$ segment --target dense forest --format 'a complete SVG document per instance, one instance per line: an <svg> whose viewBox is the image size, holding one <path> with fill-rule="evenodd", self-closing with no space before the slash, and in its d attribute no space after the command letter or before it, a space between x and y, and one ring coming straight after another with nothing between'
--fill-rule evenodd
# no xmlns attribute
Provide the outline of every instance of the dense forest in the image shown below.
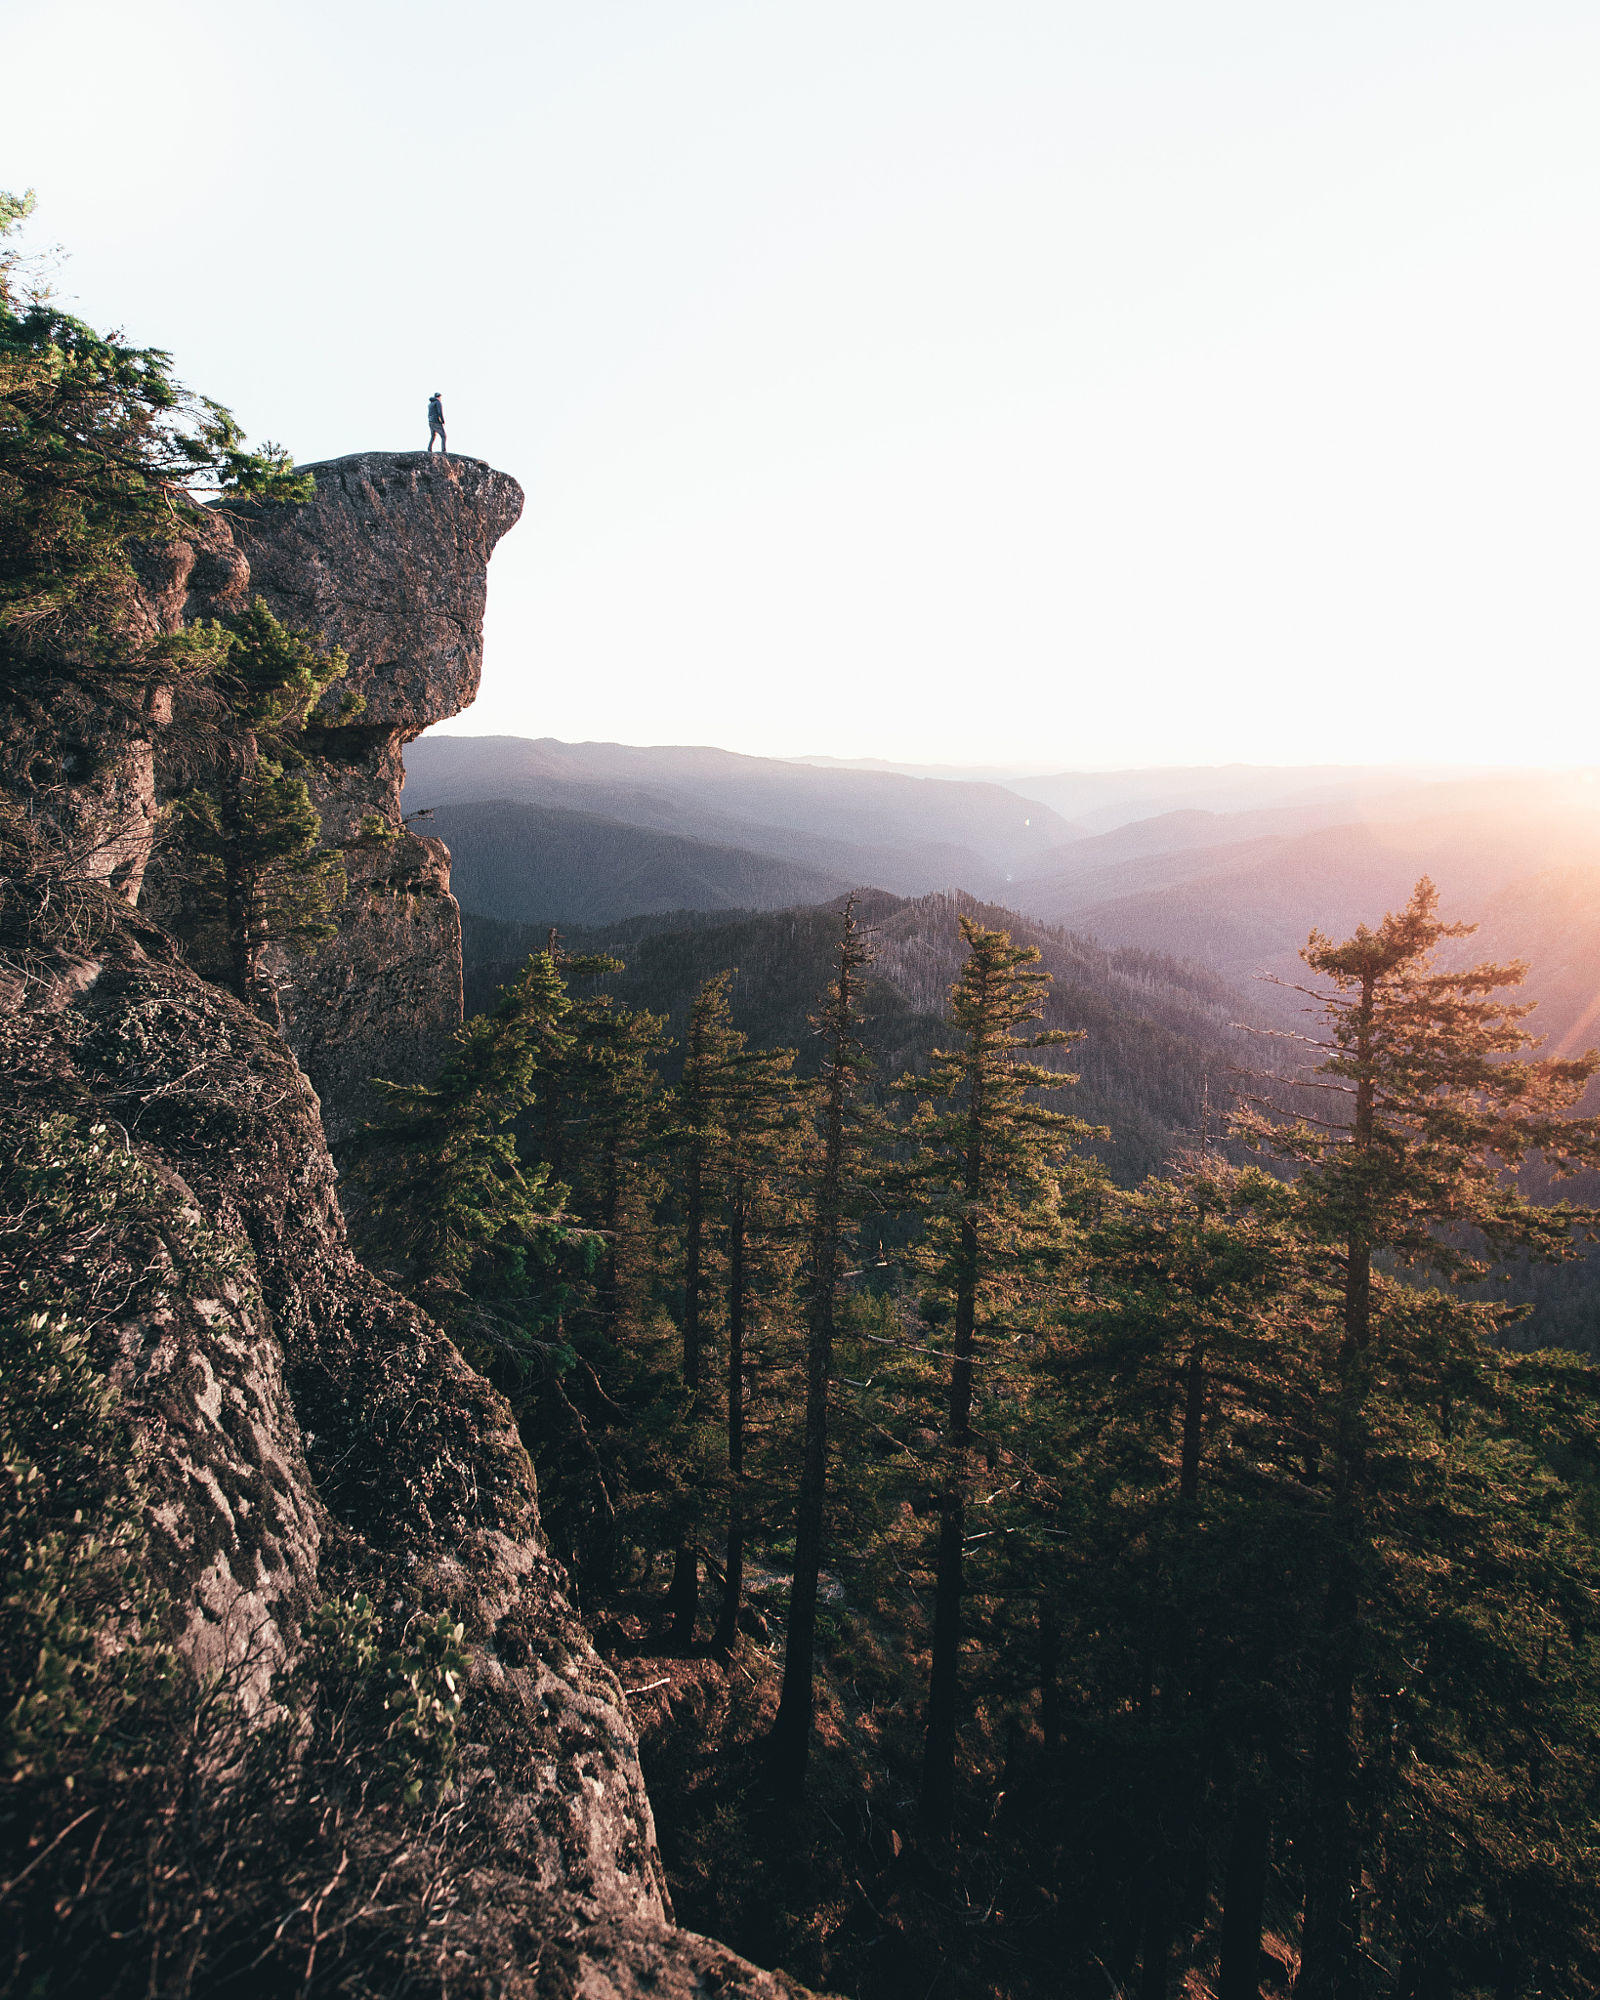
<svg viewBox="0 0 1600 2000"><path fill-rule="evenodd" d="M1156 955L1104 949L963 897L848 896L798 912L560 938L471 923L470 1010L433 1075L382 1080L383 1108L344 1163L355 1246L502 1395L537 1470L544 1531L635 1710L678 1915L805 1982L862 1997L1297 1994L1300 2000L1574 2000L1599 1986L1600 1379L1568 1351L1521 1352L1502 1273L1572 1255L1600 1215L1560 1201L1564 1178L1600 1165L1600 1123L1577 1114L1600 1054L1541 1055L1511 965L1479 964L1423 879L1399 907L1303 949L1304 1033L1251 1079L1225 987ZM159 1317L171 1267L201 1267L218 1299L247 1281L90 1102L46 1122L5 1111L3 1298L0 1896L14 1930L0 1984L15 1993L400 1991L315 1940L353 1854L384 1885L421 1842L447 1857L465 1775L463 1627L451 1612L343 1597L307 1609L298 1662L257 1706L223 1677L192 1698L145 1555L152 1494L96 1343L119 1311ZM168 932L142 931L275 1033L283 953L312 953L337 928L344 884L303 775L319 730L346 718L343 656L255 604L170 635L128 621L144 547L203 523L195 492L298 498L284 454L247 452L225 411L180 396L163 356L102 340L9 277L0 297L6 419L0 461L5 669L27 693L8 726L5 961L19 978L64 940L86 958L115 880L84 868L83 774L22 750L69 698L134 716L153 681L184 676L207 753L163 817ZM314 1947L291 1979L273 1953L309 1912ZM492 1402L463 1368L464 1408Z"/></svg>
<svg viewBox="0 0 1600 2000"><path fill-rule="evenodd" d="M1244 1069L1278 1068L1272 1039L1246 1031L1253 1005L1202 969L1139 950L1108 951L1090 940L958 893L902 898L881 892L860 892L856 907L874 935L874 958L865 976L866 1009L862 1032L880 1081L927 1062L944 1032L944 1007L962 957L958 921L962 913L1037 948L1052 979L1043 1004L1046 1025L1080 1028L1085 1038L1074 1054L1077 1113L1104 1130L1087 1144L1120 1181L1134 1182L1158 1167L1178 1148L1221 1134L1221 1115ZM616 967L597 974L595 988L625 1005L663 1012L677 1042L699 988L716 972L727 972L730 1007L740 1028L759 1044L794 1047L799 1074L815 1074L822 1046L811 1021L835 945L839 900L767 913L678 913L559 934L570 951L613 957ZM498 922L467 911L462 916L468 1011L482 1010L527 954L548 942L548 930Z"/></svg>
<svg viewBox="0 0 1600 2000"><path fill-rule="evenodd" d="M947 907L954 980L931 1044L894 982L898 899L642 938L653 979L554 940L468 1028L433 1093L403 1092L368 1157L373 1255L446 1292L462 1340L522 1408L553 1531L593 1619L654 1687L662 1830L694 1918L812 1980L870 1992L1062 1990L1169 1994L1189 1969L1227 1997L1297 1978L1297 1993L1579 1993L1594 1976L1590 1853L1594 1411L1588 1374L1561 1355L1508 1352L1516 1310L1483 1298L1485 1272L1527 1252L1559 1256L1588 1214L1528 1203L1509 1169L1534 1151L1569 1170L1593 1161L1600 1134L1568 1114L1596 1064L1531 1055L1507 968L1438 969L1452 937L1425 882L1405 907L1343 944L1313 938L1304 975L1322 1026L1306 1056L1315 1110L1236 1109L1226 1149L1194 1143L1158 1175L1121 1187L1090 1151L1100 1134L1069 1113L1082 1054L1035 945ZM733 1026L728 968L687 992L705 961L783 922L745 998L752 1021L790 1021L782 965L816 962L810 931L832 934L833 980L815 994L804 1061ZM504 1198L523 1218L501 1242L484 1195L489 1147L504 1143ZM882 1048L910 1057L900 1075L873 1070ZM529 1201L548 1234L530 1262ZM417 1240L420 1163L432 1196Z"/></svg>

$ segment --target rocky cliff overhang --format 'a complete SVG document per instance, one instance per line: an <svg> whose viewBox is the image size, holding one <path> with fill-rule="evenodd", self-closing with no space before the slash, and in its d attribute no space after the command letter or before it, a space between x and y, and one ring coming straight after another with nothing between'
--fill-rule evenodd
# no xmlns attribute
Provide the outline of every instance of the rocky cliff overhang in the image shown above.
<svg viewBox="0 0 1600 2000"><path fill-rule="evenodd" d="M0 879L0 1105L8 1124L58 1120L114 1135L220 1247L201 1288L175 1269L159 1311L108 1320L99 1361L115 1382L150 1491L150 1558L178 1612L177 1644L199 1673L246 1656L262 1685L293 1656L307 1607L340 1592L451 1611L471 1648L459 1809L479 1858L424 1906L397 1880L390 1914L398 1939L441 1992L506 2000L723 1994L780 2000L793 1986L674 1926L626 1696L592 1645L541 1535L534 1475L509 1408L421 1311L366 1270L349 1251L319 1105L291 1041L336 1082L346 1066L396 1067L395 1053L449 1027L459 1003L458 939L443 850L420 841L370 872L332 954L295 963L289 1040L186 962L149 911L129 907L150 844L157 768L171 783L193 751L155 703L140 727L74 713L69 725L113 746L76 803L80 818L121 814L117 864L80 869L65 900L49 880ZM304 509L235 509L191 545L149 556L149 615L163 623L239 609L257 589L280 615L346 647L368 710L357 735L329 730L318 784L336 836L367 806L397 814L400 745L477 689L487 555L521 506L515 482L473 461L368 454L314 468L318 497ZM416 947L414 967L396 984L396 938ZM181 893L181 873L168 855L166 892Z"/></svg>
<svg viewBox="0 0 1600 2000"><path fill-rule="evenodd" d="M327 1136L337 1151L373 1111L370 1077L417 1081L430 1075L462 1009L459 909L449 892L449 857L444 845L405 828L401 802L404 745L426 728L470 705L480 685L488 563L498 541L518 520L524 499L517 481L478 460L421 453L362 453L304 468L315 482L315 497L299 505L231 505L218 509L214 536L187 566L175 551L166 572L153 566L149 587L163 623L230 614L258 595L284 624L342 648L351 663L337 698L358 711L346 721L315 720L306 737L310 784L326 842L340 851L349 888L335 937L312 952L278 952L274 963L288 1040L321 1099ZM158 800L205 779L202 731L186 727L185 697L179 689L171 727L157 735L153 795ZM184 895L185 859L157 853L145 885L144 904L156 918L172 921Z"/></svg>
<svg viewBox="0 0 1600 2000"><path fill-rule="evenodd" d="M366 701L360 726L401 744L474 702L480 683L488 564L495 546L520 518L524 493L516 480L478 460L423 453L360 453L302 468L315 480L315 498L302 505L227 508L233 542L248 563L250 585L284 622L343 647L352 665L344 687Z"/></svg>

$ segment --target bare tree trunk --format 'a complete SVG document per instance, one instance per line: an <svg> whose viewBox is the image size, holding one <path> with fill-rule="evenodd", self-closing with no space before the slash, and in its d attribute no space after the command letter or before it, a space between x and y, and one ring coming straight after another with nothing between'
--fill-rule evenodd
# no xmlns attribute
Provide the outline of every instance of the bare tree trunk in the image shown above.
<svg viewBox="0 0 1600 2000"><path fill-rule="evenodd" d="M728 1295L727 1450L730 1487L724 1578L715 1645L724 1654L730 1652L735 1641L741 1596L744 1546L744 1354L748 1301L747 1255L748 1201L743 1191L737 1191L730 1200Z"/></svg>
<svg viewBox="0 0 1600 2000"><path fill-rule="evenodd" d="M771 1774L779 1792L794 1798L803 1790L813 1722L816 1620L823 1552L828 1463L829 1400L844 1219L845 1119L853 1077L850 1052L856 993L863 956L855 940L853 900L846 908L837 979L827 1012L829 1043L821 1154L810 1237L804 1438L797 1504L794 1569L789 1601L782 1692L769 1746Z"/></svg>
<svg viewBox="0 0 1600 2000"><path fill-rule="evenodd" d="M684 1378L692 1413L698 1409L701 1385L704 1232L704 1172L697 1138L690 1154L686 1175L685 1270L685 1303L683 1337ZM684 1529L675 1551L673 1575L667 1598L671 1645L686 1650L692 1645L698 1608L698 1558L691 1531Z"/></svg>
<svg viewBox="0 0 1600 2000"><path fill-rule="evenodd" d="M1358 1596L1343 1550L1335 1556L1341 1572L1331 1582L1325 1602L1323 1681L1314 1746L1310 1806L1312 1837L1307 1874L1301 1969L1296 1984L1296 2000L1357 2000L1361 1990L1358 1911L1359 1847L1353 1812L1354 1750L1354 1673Z"/></svg>
<svg viewBox="0 0 1600 2000"><path fill-rule="evenodd" d="M966 1501L969 1472L974 1343L979 1246L977 1226L970 1214L962 1220L947 1439L936 1563L935 1603L924 1758L919 1817L924 1832L937 1840L948 1837L953 1817L957 1727L958 1678Z"/></svg>
<svg viewBox="0 0 1600 2000"><path fill-rule="evenodd" d="M1345 1262L1344 1330L1339 1359L1333 1567L1324 1604L1323 1664L1309 1806L1312 1832L1296 2000L1359 2000L1362 1984L1359 1895L1361 1860L1354 1806L1356 1705L1355 1687L1360 1645L1360 1597L1358 1551L1366 1455L1366 1403L1371 1336L1372 1250L1369 1229L1358 1219L1347 1232ZM1351 1144L1358 1156L1372 1150L1374 1123L1373 1055L1372 1046L1373 979L1363 982L1355 1045L1357 1089Z"/></svg>

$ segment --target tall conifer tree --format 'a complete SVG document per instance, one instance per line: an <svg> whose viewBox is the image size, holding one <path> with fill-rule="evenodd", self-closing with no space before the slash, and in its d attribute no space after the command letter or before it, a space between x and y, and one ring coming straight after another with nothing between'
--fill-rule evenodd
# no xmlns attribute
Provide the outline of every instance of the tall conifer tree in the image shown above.
<svg viewBox="0 0 1600 2000"><path fill-rule="evenodd" d="M565 1190L550 1182L544 1164L524 1164L513 1127L538 1102L545 1077L564 1059L571 1042L564 1022L571 1005L556 964L547 951L530 957L517 981L502 989L493 1008L459 1028L436 1082L432 1086L378 1080L389 1111L370 1131L355 1173L370 1189L370 1213L361 1230L364 1254L396 1260L405 1279L445 1318L453 1334L482 1363L525 1342L529 1330L543 1315L528 1265L547 1259L566 1232Z"/></svg>
<svg viewBox="0 0 1600 2000"><path fill-rule="evenodd" d="M867 1145L861 1091L871 1067L862 1037L861 986L871 956L851 896L842 913L835 974L814 1024L823 1040L822 1070L816 1093L817 1140L808 1191L809 1225L802 1279L806 1316L806 1391L800 1480L797 1499L794 1566L788 1607L782 1691L770 1745L774 1779L783 1792L794 1794L803 1787L813 1721L816 1615L823 1554L828 1478L829 1402L841 1274L849 1233L863 1199Z"/></svg>
<svg viewBox="0 0 1600 2000"><path fill-rule="evenodd" d="M746 1461L746 1395L750 1337L787 1241L786 1208L792 1186L796 1132L792 1050L750 1051L738 1035L724 1072L722 1121L726 1140L720 1170L726 1309L725 1427L728 1500L722 1591L714 1640L724 1654L734 1645L742 1593L748 1519Z"/></svg>
<svg viewBox="0 0 1600 2000"><path fill-rule="evenodd" d="M951 996L951 1019L960 1036L955 1048L935 1051L927 1075L903 1077L897 1088L920 1103L909 1137L915 1150L909 1178L927 1234L921 1260L941 1318L948 1312L951 1331L947 1413L939 1487L939 1519L926 1733L919 1813L923 1830L937 1840L949 1835L954 1806L966 1512L972 1467L974 1370L992 1359L1024 1308L1028 1283L1057 1245L1057 1173L1067 1148L1090 1128L1037 1100L1078 1080L1023 1058L1079 1038L1069 1030L1024 1031L1041 1017L1051 976L1037 968L1040 952L960 916L967 957ZM996 1345L980 1357L979 1341L992 1335Z"/></svg>
<svg viewBox="0 0 1600 2000"><path fill-rule="evenodd" d="M728 995L731 973L721 972L707 981L694 999L685 1035L683 1072L675 1094L670 1141L682 1174L683 1234L682 1347L683 1375L691 1423L703 1414L705 1363L712 1295L709 1268L717 1191L716 1176L727 1136L724 1122L727 1070L741 1039L732 1026ZM670 1643L683 1649L692 1643L699 1602L699 1560L692 1523L686 1522L679 1531L667 1604Z"/></svg>
<svg viewBox="0 0 1600 2000"><path fill-rule="evenodd" d="M1331 1254L1338 1284L1338 1336L1329 1383L1331 1523L1309 1803L1301 2000L1358 2000L1363 1990L1362 1827L1357 1798L1363 1722L1360 1698L1373 1584L1370 1532L1375 1394L1386 1360L1375 1341L1375 1258L1427 1266L1445 1278L1483 1275L1473 1237L1493 1253L1566 1254L1574 1225L1594 1217L1564 1206L1538 1207L1518 1187L1514 1171L1536 1152L1561 1173L1600 1163L1600 1122L1568 1116L1600 1062L1594 1051L1572 1061L1528 1058L1535 1041L1522 1026L1531 1006L1499 997L1524 977L1523 966L1483 964L1455 972L1437 965L1436 950L1474 927L1440 920L1434 886L1424 878L1403 910L1339 943L1315 932L1302 956L1322 984L1304 990L1326 1022L1318 1082L1348 1105L1347 1118L1279 1122L1259 1111L1237 1121L1245 1135L1301 1167L1299 1190L1305 1225Z"/></svg>

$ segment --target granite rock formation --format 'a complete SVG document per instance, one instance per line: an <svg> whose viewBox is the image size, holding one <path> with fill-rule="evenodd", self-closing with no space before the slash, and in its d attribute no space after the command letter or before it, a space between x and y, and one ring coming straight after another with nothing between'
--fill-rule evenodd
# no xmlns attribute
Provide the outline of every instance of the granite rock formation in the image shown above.
<svg viewBox="0 0 1600 2000"><path fill-rule="evenodd" d="M155 699L141 718L74 716L70 726L112 751L79 786L40 717L7 719L18 758L51 764L65 820L121 829L120 862L0 882L0 1123L19 1140L54 1121L113 1135L223 1253L197 1276L175 1255L160 1309L109 1315L99 1360L114 1381L148 1481L152 1557L178 1612L178 1646L200 1672L245 1656L260 1686L293 1655L307 1608L337 1593L452 1612L470 1645L457 1835L447 1900L396 1871L386 1905L406 1989L553 2000L719 1993L777 2000L791 1985L674 1926L626 1696L591 1644L541 1536L534 1475L508 1407L423 1312L360 1265L348 1249L317 1092L416 1052L456 1017L459 939L443 850L424 842L383 841L332 956L296 965L287 1039L185 960L150 912L177 890L179 856L159 857L148 908L129 907L149 848L159 773L182 769L181 710L169 730ZM398 813L399 745L476 688L485 562L521 502L514 482L471 461L365 456L315 468L318 498L303 510L239 510L187 550L150 552L146 565L147 615L163 626L242 603L247 589L349 649L365 715L319 734L321 799L346 850L364 812ZM414 970L388 963L397 940L418 959Z"/></svg>
<svg viewBox="0 0 1600 2000"><path fill-rule="evenodd" d="M287 1037L322 1098L329 1138L336 1148L367 1111L366 1080L376 1073L410 1081L427 1074L461 1014L460 916L449 890L449 856L442 843L406 831L401 814L404 745L427 727L470 706L479 689L488 562L495 545L520 517L524 495L515 480L478 460L425 453L364 453L311 467L317 494L308 504L232 511L234 540L249 563L251 587L285 623L342 647L352 664L339 694L353 693L366 704L354 722L316 731L313 796L323 817L325 839L342 848L349 889L338 938L283 968L281 987ZM376 820L390 831L375 836L361 831Z"/></svg>
<svg viewBox="0 0 1600 2000"><path fill-rule="evenodd" d="M523 495L515 480L477 460L419 453L366 453L304 468L315 479L315 497L303 505L231 505L215 525L218 545L180 579L153 572L148 588L165 630L183 618L223 615L258 595L285 624L345 650L351 670L308 732L311 788L327 844L340 850L349 888L336 937L312 952L276 953L274 963L288 1040L321 1098L327 1135L337 1150L371 1112L367 1079L378 1074L411 1081L428 1074L461 1013L460 917L449 891L449 856L441 842L415 835L402 823L403 746L428 726L469 706L479 687L488 559L520 515ZM157 791L169 796L205 775L180 688L173 728L158 735ZM168 915L182 894L184 858L180 852L155 861L147 899L153 915ZM329 719L353 695L361 706L347 722Z"/></svg>
<svg viewBox="0 0 1600 2000"><path fill-rule="evenodd" d="M116 692L74 673L44 669L0 691L0 787L74 879L106 883L131 904L141 896L158 829L156 744L168 735L173 717L173 687L158 675L128 674ZM121 631L134 659L149 642L175 633L198 604L210 615L225 616L246 608L249 568L225 520L203 520L185 539L140 550L137 581L112 585L106 594L77 608L57 634L68 662L96 626Z"/></svg>
<svg viewBox="0 0 1600 2000"><path fill-rule="evenodd" d="M117 1326L104 1356L143 1454L153 1491L152 1544L182 1618L180 1648L202 1672L248 1648L263 1682L288 1656L307 1607L340 1591L447 1609L464 1621L473 1661L466 1707L463 1786L478 1848L495 1856L462 1882L457 1917L427 1943L450 1965L452 1993L671 1994L717 1990L773 2000L789 1986L709 1942L674 1931L626 1697L590 1642L542 1543L534 1477L509 1409L420 1310L368 1273L349 1253L315 1097L283 1040L233 997L184 966L163 933L99 884L66 945L7 884L0 891L0 1055L6 1122L67 1114L113 1130L227 1249L238 1276Z"/></svg>

